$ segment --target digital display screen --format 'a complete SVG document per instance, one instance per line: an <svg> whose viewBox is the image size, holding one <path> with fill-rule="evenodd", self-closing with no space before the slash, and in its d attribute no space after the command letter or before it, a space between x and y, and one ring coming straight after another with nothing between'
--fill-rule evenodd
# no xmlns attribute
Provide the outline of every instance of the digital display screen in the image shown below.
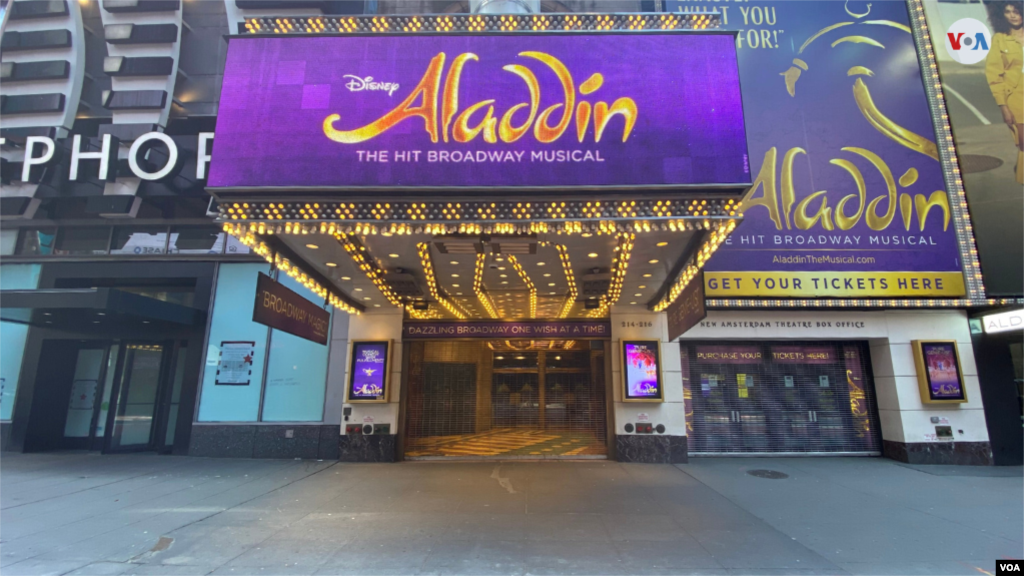
<svg viewBox="0 0 1024 576"><path fill-rule="evenodd" d="M349 383L348 396L348 401L373 401L382 402L387 401L387 383L389 351L390 342L386 341L378 342L354 342L352 350L352 360Z"/></svg>
<svg viewBox="0 0 1024 576"><path fill-rule="evenodd" d="M663 400L663 393L660 360L660 350L658 341L623 341L624 363L623 372L625 384L625 400L646 400L659 401Z"/></svg>
<svg viewBox="0 0 1024 576"><path fill-rule="evenodd" d="M208 185L225 189L246 187L395 188L436 186L450 188L588 188L751 183L734 35L672 33L608 34L433 35L260 38L232 38L228 48Z"/></svg>
<svg viewBox="0 0 1024 576"><path fill-rule="evenodd" d="M928 390L932 400L965 400L964 390L956 349L954 343L924 342L921 345L921 351L924 361L928 383Z"/></svg>

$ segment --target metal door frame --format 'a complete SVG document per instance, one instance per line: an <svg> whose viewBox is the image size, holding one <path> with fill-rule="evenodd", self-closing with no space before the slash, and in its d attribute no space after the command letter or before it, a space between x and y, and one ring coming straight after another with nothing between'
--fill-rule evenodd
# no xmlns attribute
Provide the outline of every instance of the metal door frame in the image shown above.
<svg viewBox="0 0 1024 576"><path fill-rule="evenodd" d="M108 409L101 454L129 453L151 451L158 449L155 438L161 422L166 423L169 403L162 400L167 396L169 388L168 383L173 379L172 348L176 350L179 340L161 340L157 341L135 340L122 340L118 355L114 378L111 391L111 404ZM126 447L111 447L115 428L114 424L120 407L119 397L124 384L126 362L129 346L134 344L155 344L163 347L161 356L156 396L154 402L152 422L147 443Z"/></svg>

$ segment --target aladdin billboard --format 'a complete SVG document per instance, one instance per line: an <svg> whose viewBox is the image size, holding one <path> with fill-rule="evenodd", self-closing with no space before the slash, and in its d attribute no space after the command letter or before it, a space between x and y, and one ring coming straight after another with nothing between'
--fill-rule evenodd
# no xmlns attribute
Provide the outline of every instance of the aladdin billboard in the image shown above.
<svg viewBox="0 0 1024 576"><path fill-rule="evenodd" d="M751 180L733 33L659 33L629 34L289 37L232 38L226 61L209 185L221 189L390 189L435 187L492 190L534 188L649 188L715 185L742 190Z"/></svg>
<svg viewBox="0 0 1024 576"><path fill-rule="evenodd" d="M918 59L905 2L846 2L810 0L730 3L706 1L666 1L667 11L720 10L723 29L735 31L754 186L744 205L744 219L704 268L707 298L841 298L964 297L963 269L949 197L946 192Z"/></svg>

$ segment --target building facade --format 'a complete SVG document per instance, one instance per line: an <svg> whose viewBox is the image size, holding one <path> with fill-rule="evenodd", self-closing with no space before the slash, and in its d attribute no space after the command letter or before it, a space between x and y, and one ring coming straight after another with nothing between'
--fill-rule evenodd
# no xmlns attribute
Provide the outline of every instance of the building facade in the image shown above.
<svg viewBox="0 0 1024 576"><path fill-rule="evenodd" d="M820 1L809 11L784 2L248 2L15 0L5 3L2 35L3 155L0 419L4 450L147 450L184 455L394 461L404 459L608 458L638 462L680 462L695 454L884 455L907 463L1010 464L1022 429L1012 351L1020 330L995 335L1000 368L985 374L983 318L1020 305L1020 290L988 297L957 157L948 122L922 6L917 1L858 6Z"/></svg>

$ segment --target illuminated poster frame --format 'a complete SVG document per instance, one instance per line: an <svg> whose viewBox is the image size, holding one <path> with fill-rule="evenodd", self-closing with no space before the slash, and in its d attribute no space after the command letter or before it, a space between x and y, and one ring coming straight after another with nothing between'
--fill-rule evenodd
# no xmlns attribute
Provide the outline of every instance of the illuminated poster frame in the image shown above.
<svg viewBox="0 0 1024 576"><path fill-rule="evenodd" d="M389 399L390 381L392 361L392 353L394 346L393 340L353 340L349 350L350 355L349 372L346 387L346 403L387 403ZM368 383L379 383L380 395L361 394L355 390L359 384L359 375L356 370L372 370L372 368L359 367L369 360L360 360L360 356L367 356L367 353L377 351L375 357L379 357L379 351L383 346L383 366L375 378L372 374L367 374L369 380L364 379L364 385Z"/></svg>
<svg viewBox="0 0 1024 576"><path fill-rule="evenodd" d="M657 340L623 340L621 344L622 357L622 388L623 402L653 402L657 403L664 402L664 380L662 374L662 365L661 342ZM630 369L630 363L631 353L644 352L653 352L654 370L647 370L648 377L653 376L655 380L656 392L648 394L632 392L640 382L633 381ZM638 363L636 369L643 369Z"/></svg>
<svg viewBox="0 0 1024 576"><path fill-rule="evenodd" d="M922 402L928 404L958 404L967 402L966 387L962 371L961 362L956 341L952 340L913 340L912 344L921 398ZM941 355L951 362L953 366L944 366L938 363L942 361ZM944 372L947 380L937 380L938 371ZM948 380L951 376L955 381Z"/></svg>

